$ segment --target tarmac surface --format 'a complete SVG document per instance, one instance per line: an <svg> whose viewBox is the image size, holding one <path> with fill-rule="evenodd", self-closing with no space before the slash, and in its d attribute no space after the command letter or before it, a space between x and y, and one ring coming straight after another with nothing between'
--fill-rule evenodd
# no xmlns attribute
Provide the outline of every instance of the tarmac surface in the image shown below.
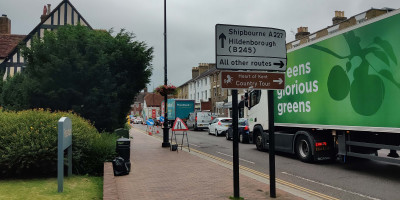
<svg viewBox="0 0 400 200"><path fill-rule="evenodd" d="M187 148L180 149L177 151L172 151L168 148L161 148L162 141L159 137L151 136L141 130L133 127L130 131L131 141L131 171L128 175L122 176L114 176L111 163L104 163L104 174L103 199L152 200L186 199L194 200L199 199L226 200L234 196L233 185L233 175L232 166L227 162L223 162L206 155L200 151L193 149L189 152ZM266 199L292 200L309 199L321 199L299 190L277 184L276 198L270 198L269 187L269 180L258 176L240 169L240 197L251 200Z"/></svg>

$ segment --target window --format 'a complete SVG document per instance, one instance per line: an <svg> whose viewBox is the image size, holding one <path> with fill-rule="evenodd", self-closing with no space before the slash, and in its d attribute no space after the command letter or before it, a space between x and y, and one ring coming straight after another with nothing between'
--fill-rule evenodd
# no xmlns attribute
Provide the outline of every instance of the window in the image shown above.
<svg viewBox="0 0 400 200"><path fill-rule="evenodd" d="M209 99L207 97L207 91L205 91L205 100Z"/></svg>
<svg viewBox="0 0 400 200"><path fill-rule="evenodd" d="M207 77L205 80L205 85L207 85Z"/></svg>
<svg viewBox="0 0 400 200"><path fill-rule="evenodd" d="M258 104L260 100L261 96L261 90L256 90L250 93L250 107L252 107Z"/></svg>

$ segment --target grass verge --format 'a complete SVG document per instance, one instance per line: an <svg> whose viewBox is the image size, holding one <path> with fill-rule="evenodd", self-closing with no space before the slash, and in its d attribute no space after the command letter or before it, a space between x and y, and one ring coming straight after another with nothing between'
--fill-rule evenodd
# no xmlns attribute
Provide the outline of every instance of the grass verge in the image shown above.
<svg viewBox="0 0 400 200"><path fill-rule="evenodd" d="M83 176L73 176L69 177L64 177L64 185L63 193L58 193L58 189L57 178L35 179L18 179L0 180L0 199L20 199L43 200L74 199L102 199L103 195L103 177Z"/></svg>

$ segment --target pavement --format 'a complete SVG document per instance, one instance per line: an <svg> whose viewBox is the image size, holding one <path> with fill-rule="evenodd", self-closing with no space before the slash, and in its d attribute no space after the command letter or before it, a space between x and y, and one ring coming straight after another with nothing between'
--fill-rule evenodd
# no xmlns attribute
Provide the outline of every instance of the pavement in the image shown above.
<svg viewBox="0 0 400 200"><path fill-rule="evenodd" d="M187 148L179 149L179 151L170 151L170 148L161 148L163 133L151 136L137 128L130 129L131 143L131 152L130 157L132 166L130 174L123 176L114 176L111 163L104 163L104 174L103 199L152 200L165 200L174 199L183 200L187 199L194 200L199 199L226 200L234 196L233 185L233 174L231 162L223 160L195 149L191 148L189 153ZM240 167L240 197L251 200L266 199L292 200L309 199L322 199L307 192L299 186L295 187L288 184L277 183L276 198L270 198L268 176Z"/></svg>

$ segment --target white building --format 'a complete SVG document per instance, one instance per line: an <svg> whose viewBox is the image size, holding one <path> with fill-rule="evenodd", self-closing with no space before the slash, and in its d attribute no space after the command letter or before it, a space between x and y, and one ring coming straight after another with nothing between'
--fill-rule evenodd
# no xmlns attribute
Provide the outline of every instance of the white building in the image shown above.
<svg viewBox="0 0 400 200"><path fill-rule="evenodd" d="M194 67L192 70L192 77L195 77L190 81L188 83L188 95L189 99L191 99L195 100L195 109L198 110L204 110L204 108L201 108L201 103L204 102L209 102L211 97L211 82L210 75L215 69L214 65L207 64L203 63L199 63L199 67ZM207 110L211 110L209 107Z"/></svg>

